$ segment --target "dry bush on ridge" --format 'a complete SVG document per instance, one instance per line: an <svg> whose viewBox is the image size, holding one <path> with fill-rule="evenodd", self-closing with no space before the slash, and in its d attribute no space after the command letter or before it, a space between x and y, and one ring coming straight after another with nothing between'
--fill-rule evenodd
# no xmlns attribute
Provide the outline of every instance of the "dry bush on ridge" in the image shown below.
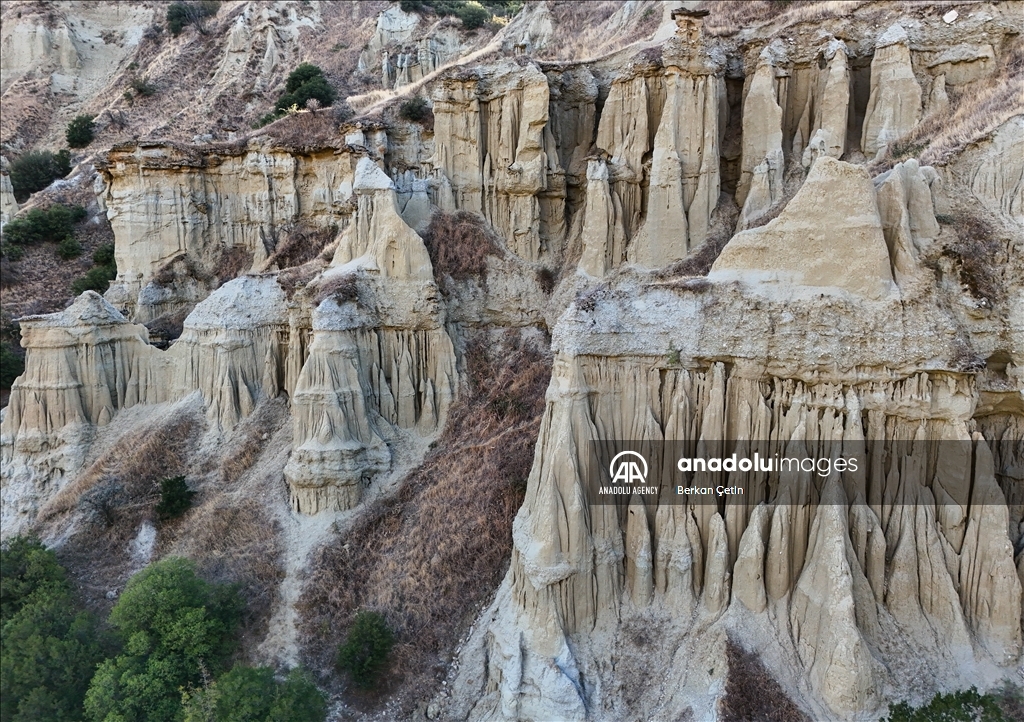
<svg viewBox="0 0 1024 722"><path fill-rule="evenodd" d="M731 639L727 639L726 646L728 669L724 695L718 702L720 718L723 722L809 722L809 718L797 707L767 670L757 654L744 649Z"/></svg>
<svg viewBox="0 0 1024 722"><path fill-rule="evenodd" d="M424 698L437 683L461 634L500 582L512 553L511 524L523 498L544 405L544 394L550 376L551 360L517 338L506 337L502 349L487 350L480 340L468 344L466 359L471 390L452 407L444 432L420 467L413 471L395 497L370 507L345 536L321 548L314 557L308 581L298 607L301 616L300 635L308 665L321 674L331 674L337 649L359 609L372 609L384 614L397 637L383 692L402 684L408 704Z"/></svg>
<svg viewBox="0 0 1024 722"><path fill-rule="evenodd" d="M446 289L448 277L456 281L472 278L486 279L486 256L501 253L483 218L469 211L459 211L454 213L436 212L432 217L423 239L432 263L435 278L442 290Z"/></svg>
<svg viewBox="0 0 1024 722"><path fill-rule="evenodd" d="M253 253L244 247L233 246L222 252L213 270L212 274L217 280L220 285L236 278L252 267Z"/></svg>
<svg viewBox="0 0 1024 722"><path fill-rule="evenodd" d="M1004 247L997 237L994 229L984 220L968 213L956 213L954 217L954 226L958 239L946 246L941 253L955 261L961 281L973 297L991 305L1001 302L1005 297L1005 290L1000 279L999 266L1003 264Z"/></svg>
<svg viewBox="0 0 1024 722"><path fill-rule="evenodd" d="M278 243L277 247L265 263L266 268L276 264L281 270L302 265L316 258L323 250L336 236L338 232L338 225L332 225L325 228L313 228L301 223L285 229L285 238Z"/></svg>

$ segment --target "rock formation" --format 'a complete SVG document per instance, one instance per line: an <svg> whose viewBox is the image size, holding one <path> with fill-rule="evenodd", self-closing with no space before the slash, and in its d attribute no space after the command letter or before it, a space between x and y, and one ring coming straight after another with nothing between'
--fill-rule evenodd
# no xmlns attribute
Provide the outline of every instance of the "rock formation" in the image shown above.
<svg viewBox="0 0 1024 722"><path fill-rule="evenodd" d="M294 449L284 473L291 489L292 509L306 513L348 509L358 503L363 485L375 474L389 469L391 457L387 445L400 430L416 430L427 436L441 427L458 386L453 345L444 327L429 259L420 237L397 215L393 183L371 160L362 157L356 169L354 191L357 201L356 212L341 240L323 284L339 281L359 290L347 297L328 296L312 312L312 342L294 385L288 384L294 410Z"/></svg>
<svg viewBox="0 0 1024 722"><path fill-rule="evenodd" d="M604 4L529 3L502 31L468 33L454 22L388 5L374 19L360 2L344 5L367 44L347 54L373 92L351 102L359 117L339 124L333 110L292 118L238 140L132 140L97 156L100 200L114 233L118 276L104 298L89 291L63 311L20 320L26 364L0 420L3 534L29 529L39 509L110 445L116 427L188 404L207 413L202 448L214 460L272 406L280 412L267 504L283 520L346 530L360 504L376 515L435 443L452 443L444 424L460 394L475 393L473 343L511 331L551 345L554 363L505 579L461 646L444 691L423 710L430 719L703 719L718 716L733 643L758 656L784 693L814 720L878 717L887 703L975 685L986 690L1019 668L1022 653L1024 376L1021 218L1024 213L1024 125L1017 116L954 147L885 155L927 115L957 112L978 88L999 90L1017 46L1016 5L992 7L951 24L928 13L876 35L895 15L882 6L852 11L827 32L797 7L733 31L720 22L722 9L692 10L641 2L625 4L578 33L618 32L569 60L557 48L574 14L603 13ZM226 110L199 94L205 112L243 117L272 93L304 42L340 4L245 3L220 15L222 37L210 37L210 92L244 86L246 97ZM829 460L859 454L860 470L682 471L684 484L745 489L709 502L696 494L624 493L620 503L599 503L592 467L616 440L636 442L656 479L676 472L678 457L757 452ZM69 27L32 14L15 24L4 14L4 78L39 73L59 87L89 59L63 42ZM433 124L405 119L393 92L453 60L459 61L415 90L432 104ZM284 259L281 250L296 227L323 234L300 260ZM146 325L175 315L182 332L166 349L150 345ZM443 222L474 224L488 243L425 235ZM287 139L288 120L325 120L316 137ZM446 267L445 251L475 258L470 279ZM6 174L0 174L0 219L16 211ZM288 563L297 579L314 544L305 539Z"/></svg>
<svg viewBox="0 0 1024 722"><path fill-rule="evenodd" d="M920 121L922 110L922 90L913 72L907 33L900 24L895 24L878 37L875 53L871 65L871 91L865 116L861 138L862 150L868 157L872 157L895 140L908 133Z"/></svg>
<svg viewBox="0 0 1024 722"><path fill-rule="evenodd" d="M780 215L763 227L741 232L731 240L713 266L711 276L715 280L738 279L757 284L781 282L782 287L802 286L840 289L870 299L880 299L892 289L892 271L871 181L866 171L823 155L815 164L801 189ZM835 242L835 228L843 228L844 245L840 248ZM931 225L935 224L931 211Z"/></svg>

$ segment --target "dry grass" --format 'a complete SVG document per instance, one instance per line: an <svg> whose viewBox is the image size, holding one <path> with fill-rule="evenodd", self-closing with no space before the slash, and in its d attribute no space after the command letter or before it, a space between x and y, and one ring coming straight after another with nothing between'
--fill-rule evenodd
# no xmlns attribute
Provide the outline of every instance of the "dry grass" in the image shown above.
<svg viewBox="0 0 1024 722"><path fill-rule="evenodd" d="M1000 269L1006 267L1005 246L997 237L996 231L984 220L974 215L962 212L953 215L954 226L958 239L945 247L941 254L952 259L959 274L960 280L974 298L986 305L991 306L1002 302L1006 296L1006 290L1001 280Z"/></svg>
<svg viewBox="0 0 1024 722"><path fill-rule="evenodd" d="M726 649L729 670L725 686L725 693L718 703L719 719L723 722L810 722L808 717L796 706L766 669L757 654L748 651L729 638Z"/></svg>
<svg viewBox="0 0 1024 722"><path fill-rule="evenodd" d="M460 636L499 583L511 556L511 523L523 499L550 374L550 360L509 332L501 343L489 349L481 338L469 344L466 363L472 391L455 403L441 437L420 467L411 473L396 496L369 509L345 537L324 546L314 558L305 592L298 606L301 616L300 634L308 664L322 675L332 675L335 653L358 609L372 609L382 612L398 636L383 693L399 692L398 702L409 707L436 688ZM375 700L362 697L362 704L372 705Z"/></svg>
<svg viewBox="0 0 1024 722"><path fill-rule="evenodd" d="M197 436L202 429L201 419L193 414L181 413L159 422L155 427L144 427L125 435L47 503L40 512L39 519L44 522L65 514L78 506L92 504L85 495L99 486L121 489L106 505L116 521L123 514L154 505L159 498L159 480L186 473L190 454Z"/></svg>
<svg viewBox="0 0 1024 722"><path fill-rule="evenodd" d="M270 136L276 146L284 149L300 151L312 151L333 148L341 144L343 140L339 133L339 124L342 119L346 120L351 116L351 112L344 112L348 107L340 104L338 108L333 107L320 110L304 110L289 114L255 132L258 134Z"/></svg>
<svg viewBox="0 0 1024 722"><path fill-rule="evenodd" d="M276 264L281 270L302 265L316 258L331 241L337 236L338 228L336 224L325 228L314 228L302 223L298 223L284 229L284 239L278 243L277 248L265 263L264 268L269 268Z"/></svg>
<svg viewBox="0 0 1024 722"><path fill-rule="evenodd" d="M253 259L253 253L244 247L238 246L233 246L222 252L212 272L220 286L237 277L252 267Z"/></svg>
<svg viewBox="0 0 1024 722"><path fill-rule="evenodd" d="M1020 92L1024 84L1024 39L1018 37L1008 49L1006 61L997 73L990 78L971 83L960 95L951 96L949 108L944 113L936 113L924 118L910 133L891 144L885 157L870 168L873 174L884 172L905 158L918 157L922 164L943 165L969 145L988 135L1012 117L1024 112L1024 95Z"/></svg>
<svg viewBox="0 0 1024 722"><path fill-rule="evenodd" d="M287 402L282 398L263 403L235 429L235 436L242 440L222 457L219 469L219 478L221 483L230 485L238 481L246 471L250 469L261 454L274 431L287 421L288 413Z"/></svg>
<svg viewBox="0 0 1024 722"><path fill-rule="evenodd" d="M472 278L486 280L486 259L488 255L498 255L500 250L486 223L479 215L466 211L459 211L455 213L435 212L423 238L432 262L434 275L443 291L450 279L457 281Z"/></svg>
<svg viewBox="0 0 1024 722"><path fill-rule="evenodd" d="M358 302L359 298L359 290L358 275L352 274L332 276L322 281L316 289L315 302L317 306L328 298L333 297L339 305L344 303L353 301Z"/></svg>
<svg viewBox="0 0 1024 722"><path fill-rule="evenodd" d="M204 419L200 412L185 412L126 434L77 478L43 507L35 524L42 537L60 534L74 512L81 513L81 521L57 549L58 556L69 571L87 605L97 613L105 614L113 603L109 591L121 589L133 570L130 546L145 519L155 520L154 509L160 498L160 479L187 474L192 454L203 428Z"/></svg>
<svg viewBox="0 0 1024 722"><path fill-rule="evenodd" d="M310 262L310 263L287 269L279 273L277 277L278 283L285 292L287 298L290 299L294 296L296 292L303 288L319 274L325 264L318 262Z"/></svg>
<svg viewBox="0 0 1024 722"><path fill-rule="evenodd" d="M732 236L739 213L735 203L731 199L727 202L721 203L716 211L717 215L706 239L686 257L655 273L654 277L660 281L682 277L698 277L707 276L713 264ZM775 211L776 216L784 205L780 203Z"/></svg>

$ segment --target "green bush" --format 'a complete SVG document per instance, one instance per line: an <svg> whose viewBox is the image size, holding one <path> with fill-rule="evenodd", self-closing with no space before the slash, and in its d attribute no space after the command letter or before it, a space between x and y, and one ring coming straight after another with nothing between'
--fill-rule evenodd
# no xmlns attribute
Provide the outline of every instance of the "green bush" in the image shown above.
<svg viewBox="0 0 1024 722"><path fill-rule="evenodd" d="M60 258L64 260L68 260L76 258L82 254L83 250L81 245L74 236L68 235L58 244L57 253Z"/></svg>
<svg viewBox="0 0 1024 722"><path fill-rule="evenodd" d="M189 489L183 476L177 476L163 479L161 483L161 498L156 508L157 514L160 520L164 521L180 517L190 508L196 492Z"/></svg>
<svg viewBox="0 0 1024 722"><path fill-rule="evenodd" d="M339 669L348 673L355 684L359 687L370 689L376 686L382 673L386 669L389 654L394 643L394 635L383 616L376 612L363 610L357 614L345 642L340 646L337 661Z"/></svg>
<svg viewBox="0 0 1024 722"><path fill-rule="evenodd" d="M150 83L147 77L136 77L131 80L131 87L139 97L148 97L154 95L156 91L156 86Z"/></svg>
<svg viewBox="0 0 1024 722"><path fill-rule="evenodd" d="M478 4L474 3L466 3L463 7L458 9L455 13L461 21L464 27L468 30L474 30L480 28L491 19L492 15L490 11Z"/></svg>
<svg viewBox="0 0 1024 722"><path fill-rule="evenodd" d="M69 146L73 148L78 148L88 146L94 138L94 120L95 116L82 114L75 117L69 124L66 131L66 139Z"/></svg>
<svg viewBox="0 0 1024 722"><path fill-rule="evenodd" d="M276 110L280 112L295 106L301 109L305 107L308 100L316 99L322 107L329 107L334 101L336 96L334 91L328 83L320 68L308 63L303 63L290 74L286 82L286 92L280 96L275 105Z"/></svg>
<svg viewBox="0 0 1024 722"><path fill-rule="evenodd" d="M8 243L23 246L35 245L45 242L58 242L74 234L74 224L85 218L87 214L82 206L67 206L56 204L45 210L33 209L5 225L3 231L4 240Z"/></svg>
<svg viewBox="0 0 1024 722"><path fill-rule="evenodd" d="M0 253L11 261L19 261L23 257L24 251L21 246L5 243L0 246Z"/></svg>
<svg viewBox="0 0 1024 722"><path fill-rule="evenodd" d="M0 344L0 388L10 388L16 378L24 372L24 358L9 344L4 342Z"/></svg>
<svg viewBox="0 0 1024 722"><path fill-rule="evenodd" d="M398 115L405 120L416 122L424 120L430 111L428 104L425 98L420 96L416 96L405 101L400 105Z"/></svg>
<svg viewBox="0 0 1024 722"><path fill-rule="evenodd" d="M10 170L10 179L16 199L20 202L25 201L31 194L48 187L53 180L64 177L71 171L70 158L70 151L64 149L55 154L48 151L33 151L25 154L11 163Z"/></svg>
<svg viewBox="0 0 1024 722"><path fill-rule="evenodd" d="M234 587L210 584L197 576L194 563L183 558L167 558L148 567L130 580L110 614L109 621L125 643L122 653L101 663L93 677L85 698L86 718L98 722L123 721L176 722L182 718L182 688L199 686L204 674L219 674L234 646L234 638L241 611L241 603Z"/></svg>
<svg viewBox="0 0 1024 722"><path fill-rule="evenodd" d="M95 621L90 615L77 610L70 583L54 554L35 539L16 537L4 543L0 550L0 620L0 721L27 722L31 720L80 720L82 704L93 669L103 656Z"/></svg>
<svg viewBox="0 0 1024 722"><path fill-rule="evenodd" d="M115 248L113 243L107 243L99 246L93 253L92 258L95 265L114 265L115 261L114 258Z"/></svg>
<svg viewBox="0 0 1024 722"><path fill-rule="evenodd" d="M72 282L72 292L77 296L88 290L92 290L102 294L109 288L110 283L116 276L116 267L112 265L97 265L90 269L86 274Z"/></svg>
<svg viewBox="0 0 1024 722"><path fill-rule="evenodd" d="M885 722L1002 722L1006 719L995 698L990 695L982 695L973 687L968 690L947 694L937 694L928 705L918 708L912 708L905 702L890 706Z"/></svg>
<svg viewBox="0 0 1024 722"><path fill-rule="evenodd" d="M99 246L94 252L92 258L94 265L85 275L75 280L72 284L72 291L76 296L88 290L92 290L102 294L106 291L110 283L118 275L114 255L115 250L113 242Z"/></svg>
<svg viewBox="0 0 1024 722"><path fill-rule="evenodd" d="M186 26L194 24L201 33L205 33L205 27L204 22L205 18L216 14L220 3L206 0L187 2L173 2L168 6L166 17L169 29L175 36L179 35Z"/></svg>
<svg viewBox="0 0 1024 722"><path fill-rule="evenodd" d="M184 693L184 722L323 722L327 712L326 699L305 673L298 669L293 669L282 683L277 681L271 668L253 668L237 665L233 669L199 692L192 694Z"/></svg>

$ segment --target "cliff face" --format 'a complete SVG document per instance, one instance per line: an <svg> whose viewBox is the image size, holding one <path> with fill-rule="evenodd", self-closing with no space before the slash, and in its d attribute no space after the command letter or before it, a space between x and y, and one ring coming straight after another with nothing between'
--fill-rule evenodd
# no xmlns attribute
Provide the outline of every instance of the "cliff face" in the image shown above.
<svg viewBox="0 0 1024 722"><path fill-rule="evenodd" d="M470 339L505 330L550 343L554 366L506 577L468 635L434 711L449 719L547 719L714 718L729 674L724 649L734 641L760 656L785 693L812 718L867 719L893 699L921 700L943 689L992 686L1020 664L1022 651L1024 375L1024 132L1019 105L1020 3L980 4L958 20L886 6L821 22L824 7L787 9L737 32L723 31L725 3L708 15L641 2L610 9L584 31L615 34L594 47L616 48L650 9L653 26L635 44L586 60L543 60L573 17L561 3L532 3L494 38L461 34L448 22L383 6L358 62L387 89L411 86L430 101L433 123L402 121L394 103L324 131L325 111L297 114L281 126L317 129L297 140L266 129L228 143L141 141L118 145L98 159L99 195L115 237L118 277L104 297L88 292L63 312L21 320L27 362L1 421L4 534L32 528L40 509L113 442L105 429L121 415L172 414L183 399L206 410L203 449L216 457L258 421L260 407L288 409L271 464L282 499L276 513L300 529L349 528L356 510L382 503L437 440L455 403L469 393ZM616 440L646 444L654 469L672 471L666 441L695 456L716 443L829 458L872 444L907 444L904 455L875 454L860 475L709 473L686 481L748 491L714 503L633 495L618 505L598 502L590 474L593 449ZM271 83L274 51L295 46L323 8L258 12L246 3L232 18L229 48L245 60L264 45L269 64L245 82ZM291 540L290 586L270 625L287 639L307 554L322 536ZM150 328L170 318L184 319L168 349L149 344Z"/></svg>

